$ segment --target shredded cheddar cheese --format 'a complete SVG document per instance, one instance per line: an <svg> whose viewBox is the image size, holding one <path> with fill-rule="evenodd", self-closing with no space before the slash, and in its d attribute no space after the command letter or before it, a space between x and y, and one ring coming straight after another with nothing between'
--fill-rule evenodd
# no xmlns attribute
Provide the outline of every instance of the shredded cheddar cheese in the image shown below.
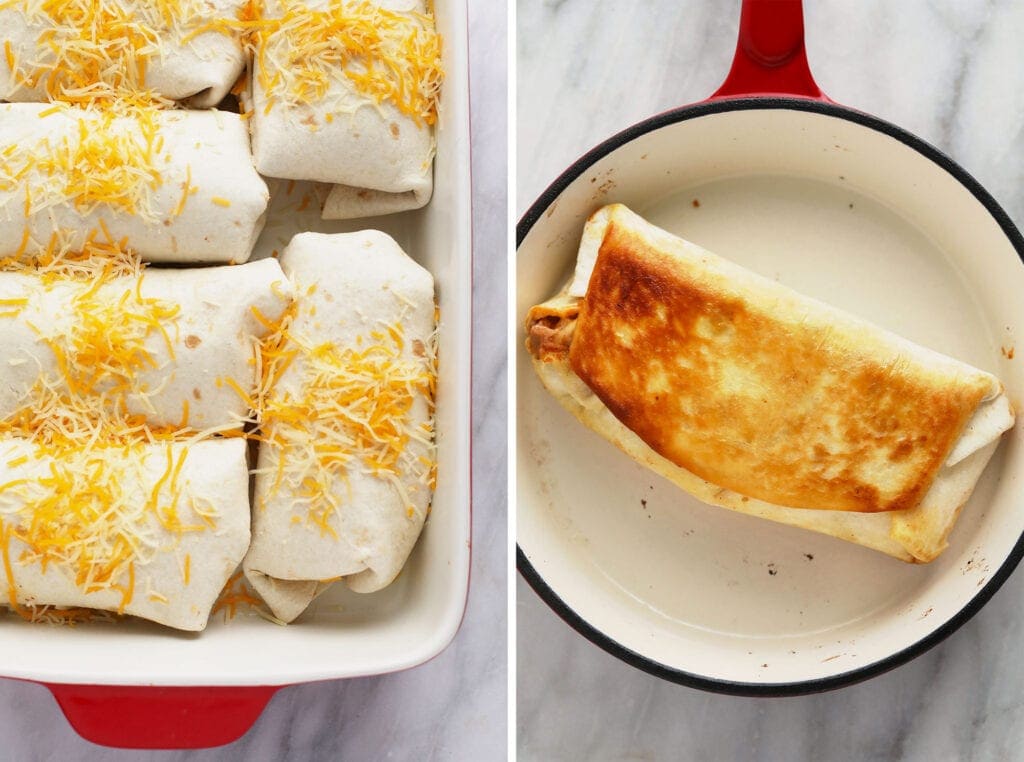
<svg viewBox="0 0 1024 762"><path fill-rule="evenodd" d="M44 322L45 316L33 323L34 313L23 314L24 320L54 356L57 372L42 372L19 410L0 422L0 431L32 437L55 435L63 439L91 440L97 427L125 436L136 434L144 427L144 416L129 413L128 398L144 400L147 390L140 377L141 372L159 367L151 338L166 348L169 358L174 359L174 342L171 337L180 311L179 305L142 295L144 272L136 256L103 247L88 258L63 255L52 259L36 272L28 265L9 263L8 268L38 274L38 288L44 292L69 282L68 272L76 274L69 281L77 285L71 292L66 314ZM14 309L25 313L29 299Z"/></svg>
<svg viewBox="0 0 1024 762"><path fill-rule="evenodd" d="M33 623L39 623L51 625L74 626L83 622L104 622L111 623L117 621L118 615L114 613L79 607L65 607L45 605L29 605L19 612L24 619Z"/></svg>
<svg viewBox="0 0 1024 762"><path fill-rule="evenodd" d="M166 541L160 531L171 519L173 532L204 531L209 527L205 520L186 527L177 518L184 502L181 481L173 477L153 481L150 461L160 450L146 449L142 442L126 443L97 442L85 447L77 442L25 444L31 449L30 466L19 472L25 475L0 484L0 512L4 528L4 556L10 600L15 603L13 561L20 566L38 564L44 574L51 565L69 572L75 584L84 592L115 591L120 594L119 613L123 613L135 595L135 565L149 563ZM176 456L169 443L163 456L171 473L179 471L189 449L180 445ZM18 554L11 559L13 542Z"/></svg>
<svg viewBox="0 0 1024 762"><path fill-rule="evenodd" d="M0 155L0 191L9 194L6 204L21 190L25 218L59 204L71 203L79 213L87 214L100 205L154 222L153 195L164 183L163 169L168 161L159 139L159 112L153 107L79 108L56 106L39 114L42 119L58 119L62 122L41 138L12 146L13 150Z"/></svg>
<svg viewBox="0 0 1024 762"><path fill-rule="evenodd" d="M126 241L98 240L98 231L92 231L81 248L75 249L69 246L66 240L69 234L52 233L48 242L30 255L24 252L0 259L0 271L28 274L38 278L43 286L48 288L59 282L69 280L90 281L97 278L111 279L121 277L139 278L143 267L138 254L126 248ZM29 301L25 296L24 303L14 305L18 315Z"/></svg>
<svg viewBox="0 0 1024 762"><path fill-rule="evenodd" d="M210 11L200 0L150 0L146 2L126 3L119 0L7 0L0 3L0 10L11 8L20 11L30 24L41 29L35 43L35 56L18 61L8 41L4 51L7 64L18 84L34 90L42 90L48 100L72 103L109 105L116 102L151 103L169 106L173 103L147 88L147 72L152 61L166 55L166 42L178 43L192 28L203 24Z"/></svg>
<svg viewBox="0 0 1024 762"><path fill-rule="evenodd" d="M266 7L254 2L236 23L224 20L200 29L245 30L256 64L256 75L267 100L264 112L268 112L279 103L288 106L319 104L336 113L351 113L362 105L390 103L420 126L436 124L439 94L444 75L441 63L441 39L436 31L432 12L397 11L385 9L370 0L329 0L321 5L297 0L281 0Z"/></svg>
<svg viewBox="0 0 1024 762"><path fill-rule="evenodd" d="M228 621L236 616L239 610L247 608L258 609L261 605L261 601L249 585L240 569L229 578L212 608L211 615L224 610L224 621Z"/></svg>
<svg viewBox="0 0 1024 762"><path fill-rule="evenodd" d="M164 347L172 358L178 305L143 295L144 268L136 255L114 243L93 241L84 252L68 252L55 243L29 261L0 260L0 269L31 274L36 280L33 294L74 283L63 319L30 321L32 296L5 298L3 307L20 315L55 358L56 371L42 370L17 411L0 421L0 440L25 442L3 465L16 477L0 482L0 517L9 602L18 611L14 581L18 566L59 567L83 592L112 591L120 596L119 611L123 613L135 597L135 567L149 563L169 537L217 530L218 512L207 499L185 493L182 474L191 444L211 435L187 429L187 406L180 427L149 427L144 416L128 412L127 397L147 393L139 378L142 371L158 366L156 347ZM146 599L159 602L162 592L146 589ZM160 470L154 471L152 460L163 457ZM189 562L186 556L185 579L188 583ZM45 617L48 621L62 615L49 613Z"/></svg>
<svg viewBox="0 0 1024 762"><path fill-rule="evenodd" d="M256 437L273 450L277 465L268 470L273 482L268 496L276 496L284 485L297 504L306 505L306 522L325 535L337 536L330 519L342 507L352 469L389 481L403 498L410 516L415 512L406 484L413 490L428 488L433 477L433 457L414 456L408 446L413 439L421 443L427 452L433 454L433 418L414 426L412 412L419 399L432 411L436 373L434 344L418 353L403 353L405 342L401 321L370 331L361 345L340 348L331 343L314 343L290 329L294 316L287 315L279 327L262 342L260 357L261 384L255 403L259 421ZM299 385L281 383L283 375L294 365Z"/></svg>

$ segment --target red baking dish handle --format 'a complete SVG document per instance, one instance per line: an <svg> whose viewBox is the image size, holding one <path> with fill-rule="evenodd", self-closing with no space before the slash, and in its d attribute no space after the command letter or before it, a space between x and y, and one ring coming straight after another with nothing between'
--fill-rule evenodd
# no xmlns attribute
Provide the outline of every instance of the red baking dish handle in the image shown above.
<svg viewBox="0 0 1024 762"><path fill-rule="evenodd" d="M742 5L737 46L731 69L724 82L710 99L757 96L792 96L829 101L814 81L806 58L802 4L801 0L743 0Z"/></svg>
<svg viewBox="0 0 1024 762"><path fill-rule="evenodd" d="M47 684L70 724L80 736L93 743L113 747L141 749L189 749L219 746L237 740L251 727L278 687L168 687Z"/></svg>

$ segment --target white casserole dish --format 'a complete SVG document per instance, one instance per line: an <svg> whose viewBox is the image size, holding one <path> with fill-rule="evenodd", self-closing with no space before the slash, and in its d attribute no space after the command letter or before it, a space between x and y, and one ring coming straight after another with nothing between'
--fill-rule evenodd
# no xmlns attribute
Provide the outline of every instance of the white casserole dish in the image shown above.
<svg viewBox="0 0 1024 762"><path fill-rule="evenodd" d="M192 748L225 744L241 736L255 720L277 687L302 682L372 675L411 667L431 659L449 644L461 623L466 601L470 561L470 384L471 252L467 28L466 6L459 0L439 0L434 4L438 28L443 37L443 64L446 73L438 125L433 200L423 209L394 216L341 222L320 221L316 190L308 184L271 181L272 200L267 224L253 258L280 251L295 232L310 230L330 233L377 227L393 236L404 249L434 275L440 312L437 408L438 476L431 514L416 548L395 583L379 593L361 596L335 584L294 625L279 627L258 617L240 615L225 623L223 615L215 614L205 632L192 636L138 621L58 627L28 624L11 615L0 626L0 675L48 684L75 730L94 743L137 748Z"/></svg>

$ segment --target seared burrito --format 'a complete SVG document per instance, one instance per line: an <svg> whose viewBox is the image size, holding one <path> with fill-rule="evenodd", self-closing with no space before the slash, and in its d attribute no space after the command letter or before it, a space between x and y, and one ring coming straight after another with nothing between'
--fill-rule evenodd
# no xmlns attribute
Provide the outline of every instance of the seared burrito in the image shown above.
<svg viewBox="0 0 1024 762"><path fill-rule="evenodd" d="M242 438L209 440L191 444L179 442L69 444L42 443L5 435L0 437L0 538L6 594L3 602L27 617L33 616L28 607L83 607L133 615L182 630L204 630L213 604L249 545L249 515L246 443Z"/></svg>
<svg viewBox="0 0 1024 762"><path fill-rule="evenodd" d="M704 502L845 539L909 562L930 562L945 549L951 529L1014 414L1000 381L993 375L910 342L861 319L793 291L655 227L619 204L595 212L585 227L573 278L560 294L528 311L527 346L540 379L558 400L581 421L637 460Z"/></svg>
<svg viewBox="0 0 1024 762"><path fill-rule="evenodd" d="M437 99L443 75L440 65L440 40L421 0L268 0L256 36L250 100L253 148L257 168L263 175L336 184L322 207L326 219L356 218L419 208L428 202L432 191L433 127L437 118ZM326 36L335 40L335 44L324 45Z"/></svg>
<svg viewBox="0 0 1024 762"><path fill-rule="evenodd" d="M266 259L240 266L197 269L140 269L136 272L86 277L58 277L29 269L0 273L0 426L13 423L28 431L35 428L30 422L56 413L55 404L66 412L76 408L81 417L98 420L113 416L141 421L155 429L240 429L248 416L259 381L256 363L260 338L274 331L292 302L292 289L275 259Z"/></svg>
<svg viewBox="0 0 1024 762"><path fill-rule="evenodd" d="M244 0L172 0L160 3L119 0L76 2L65 0L9 0L0 5L3 50L0 59L0 99L16 102L68 101L81 103L130 97L149 97L180 102L191 108L210 108L222 100L243 73L246 59L237 20L245 5Z"/></svg>
<svg viewBox="0 0 1024 762"><path fill-rule="evenodd" d="M217 111L164 111L149 107L112 110L45 104L0 104L0 257L30 256L53 246L56 238L67 249L80 249L92 238L124 241L146 261L189 263L239 263L247 261L263 225L269 190L253 167L246 127L239 115Z"/></svg>
<svg viewBox="0 0 1024 762"><path fill-rule="evenodd" d="M292 621L329 583L342 577L350 589L364 594L385 588L396 578L418 538L430 505L434 475L433 415L435 306L432 275L410 259L388 235L375 231L335 235L306 233L295 236L281 256L281 266L293 283L297 299L294 317L277 336L265 341L262 366L267 386L258 404L260 441L253 507L253 542L243 564L246 576L281 621Z"/></svg>

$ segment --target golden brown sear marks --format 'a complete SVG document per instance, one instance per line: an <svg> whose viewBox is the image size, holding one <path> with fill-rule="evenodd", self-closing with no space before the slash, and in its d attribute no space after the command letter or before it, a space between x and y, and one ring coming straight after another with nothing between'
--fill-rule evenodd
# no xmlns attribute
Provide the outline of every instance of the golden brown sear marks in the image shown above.
<svg viewBox="0 0 1024 762"><path fill-rule="evenodd" d="M572 369L617 417L659 454L711 483L768 502L793 507L871 512L907 509L919 504L968 419L990 388L985 376L936 372L918 361L859 336L855 327L837 330L819 320L801 319L798 303L772 304L695 262L654 248L642 237L612 222L609 226L572 334L569 358Z"/></svg>

